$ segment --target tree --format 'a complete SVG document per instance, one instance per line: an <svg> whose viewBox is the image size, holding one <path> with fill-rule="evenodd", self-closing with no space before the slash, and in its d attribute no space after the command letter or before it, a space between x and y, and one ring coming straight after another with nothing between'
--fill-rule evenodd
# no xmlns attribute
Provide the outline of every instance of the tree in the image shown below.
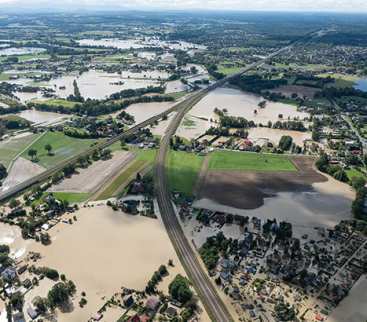
<svg viewBox="0 0 367 322"><path fill-rule="evenodd" d="M37 154L38 153L37 150L32 148L33 149L29 149L28 152L28 156L30 156L32 160L33 161Z"/></svg>
<svg viewBox="0 0 367 322"><path fill-rule="evenodd" d="M48 302L46 298L43 298L39 296L38 296L34 298L33 303L33 304L39 313L42 314L46 313L46 312L48 308Z"/></svg>
<svg viewBox="0 0 367 322"><path fill-rule="evenodd" d="M348 182L348 177L346 173L343 169L340 169L333 174L335 175L333 175L336 180L343 182Z"/></svg>
<svg viewBox="0 0 367 322"><path fill-rule="evenodd" d="M282 136L279 142L279 147L284 151L285 151L289 150L291 146L293 141L292 137L288 136Z"/></svg>
<svg viewBox="0 0 367 322"><path fill-rule="evenodd" d="M23 295L19 292L15 292L17 293L12 294L10 299L10 303L11 303L13 309L20 310L22 310L24 303L24 299Z"/></svg>
<svg viewBox="0 0 367 322"><path fill-rule="evenodd" d="M169 288L169 293L173 299L174 299L184 304L187 302L192 298L193 294L189 286L189 282L186 278L179 274L178 274L172 282L170 283Z"/></svg>
<svg viewBox="0 0 367 322"><path fill-rule="evenodd" d="M351 184L356 191L357 191L365 186L366 182L366 181L363 177L359 177L353 176L351 179Z"/></svg>
<svg viewBox="0 0 367 322"><path fill-rule="evenodd" d="M48 154L49 155L53 154L52 153L51 150L52 152L52 148L51 144L46 144L45 147L44 147Z"/></svg>
<svg viewBox="0 0 367 322"><path fill-rule="evenodd" d="M59 282L54 285L48 293L48 296L47 296L49 304L51 308L59 307L65 305L69 300L70 296L69 289L65 283Z"/></svg>

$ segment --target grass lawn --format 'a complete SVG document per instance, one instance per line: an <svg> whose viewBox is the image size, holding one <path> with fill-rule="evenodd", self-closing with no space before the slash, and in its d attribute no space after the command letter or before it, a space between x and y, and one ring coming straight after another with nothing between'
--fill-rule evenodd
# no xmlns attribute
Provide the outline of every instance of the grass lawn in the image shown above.
<svg viewBox="0 0 367 322"><path fill-rule="evenodd" d="M86 201L90 196L90 194L88 193L83 193L65 192L53 192L53 194L56 199L63 200L67 201L72 204L74 203L78 203Z"/></svg>
<svg viewBox="0 0 367 322"><path fill-rule="evenodd" d="M144 167L148 165L148 162L137 158L126 168L123 169L120 173L96 198L96 200L105 200L116 195L122 187L124 187L131 180L135 177L137 172L141 170Z"/></svg>
<svg viewBox="0 0 367 322"><path fill-rule="evenodd" d="M211 154L209 162L209 170L236 170L259 171L297 171L297 170L293 163L285 156L274 154L247 153L245 152L223 151L216 151Z"/></svg>
<svg viewBox="0 0 367 322"><path fill-rule="evenodd" d="M16 139L12 139L9 141L4 142L0 142L0 163L4 164L7 167L13 158L30 144L40 136L40 134L32 134L27 136Z"/></svg>
<svg viewBox="0 0 367 322"><path fill-rule="evenodd" d="M168 157L167 165L168 169L168 180L169 186L172 191L178 191L188 196L192 196L194 187L195 187L199 174L204 158L204 157L191 153L182 152L170 150Z"/></svg>
<svg viewBox="0 0 367 322"><path fill-rule="evenodd" d="M49 168L66 159L80 152L89 148L93 143L98 141L91 139L80 139L74 138L67 136L60 132L47 132L43 137L38 140L26 151L21 156L25 158L31 160L31 158L28 154L28 150L32 148L33 149L37 150L38 163L42 166ZM53 155L50 156L44 148L46 144L50 144L52 148Z"/></svg>
<svg viewBox="0 0 367 322"><path fill-rule="evenodd" d="M137 156L137 160L139 160L147 162L150 164L154 163L156 157L157 151L157 149L131 149L131 151L135 153Z"/></svg>
<svg viewBox="0 0 367 322"><path fill-rule="evenodd" d="M355 168L351 168L351 169L346 170L347 175L350 181L353 177L361 177L365 179L367 179L365 174L359 170Z"/></svg>

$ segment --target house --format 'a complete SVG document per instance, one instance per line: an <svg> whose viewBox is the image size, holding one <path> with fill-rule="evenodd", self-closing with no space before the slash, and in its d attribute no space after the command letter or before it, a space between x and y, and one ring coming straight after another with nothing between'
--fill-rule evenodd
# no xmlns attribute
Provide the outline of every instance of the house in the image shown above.
<svg viewBox="0 0 367 322"><path fill-rule="evenodd" d="M93 321L100 321L103 317L104 316L100 313L96 313L93 317L93 319L92 317Z"/></svg>
<svg viewBox="0 0 367 322"><path fill-rule="evenodd" d="M10 281L14 280L17 276L16 268L14 267L9 267L5 269L1 274L2 277L6 280L10 280Z"/></svg>
<svg viewBox="0 0 367 322"><path fill-rule="evenodd" d="M166 309L165 313L170 317L175 317L177 315L177 311L174 307L170 306Z"/></svg>
<svg viewBox="0 0 367 322"><path fill-rule="evenodd" d="M39 314L38 313L36 310L31 307L28 307L27 312L28 316L33 320L37 318Z"/></svg>
<svg viewBox="0 0 367 322"><path fill-rule="evenodd" d="M128 308L132 306L134 303L135 302L133 297L130 293L129 295L126 295L123 299L124 306Z"/></svg>

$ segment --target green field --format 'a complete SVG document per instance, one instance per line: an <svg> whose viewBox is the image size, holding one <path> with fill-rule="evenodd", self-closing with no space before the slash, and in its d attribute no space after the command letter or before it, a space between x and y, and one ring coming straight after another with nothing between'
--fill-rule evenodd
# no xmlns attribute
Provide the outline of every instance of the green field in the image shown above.
<svg viewBox="0 0 367 322"><path fill-rule="evenodd" d="M353 177L359 177L357 178L361 177L365 179L366 179L366 175L362 172L355 168L351 168L351 169L346 170L347 175L350 181Z"/></svg>
<svg viewBox="0 0 367 322"><path fill-rule="evenodd" d="M58 163L80 152L89 148L93 143L98 141L91 139L78 139L67 136L60 132L48 132L41 138L34 143L30 148L37 150L38 164L47 168L54 166ZM51 144L52 148L53 155L48 155L47 151L44 148L46 144ZM31 160L31 158L28 154L28 148L21 156L27 159Z"/></svg>
<svg viewBox="0 0 367 322"><path fill-rule="evenodd" d="M222 151L216 151L211 154L209 162L209 170L235 170L258 171L297 171L297 170L293 163L285 156L274 154L270 154L248 153L244 152Z"/></svg>
<svg viewBox="0 0 367 322"><path fill-rule="evenodd" d="M42 100L44 101L37 100L33 100L32 103L39 104L45 104L53 106L62 106L67 108L71 108L75 106L76 104L76 102L68 101L64 99L49 99L47 100Z"/></svg>
<svg viewBox="0 0 367 322"><path fill-rule="evenodd" d="M64 200L69 202L70 204L83 202L87 200L90 196L90 194L88 193L83 193L65 192L53 192L54 197L59 200Z"/></svg>
<svg viewBox="0 0 367 322"><path fill-rule="evenodd" d="M155 149L132 149L132 153L133 151L137 156L137 160L141 160L150 163L148 164L153 164L155 160L157 152L157 150Z"/></svg>
<svg viewBox="0 0 367 322"><path fill-rule="evenodd" d="M199 174L204 159L205 158L196 154L176 151L171 151L169 152L167 165L168 169L168 181L170 190L174 191L178 191L183 193L188 196L192 196Z"/></svg>
<svg viewBox="0 0 367 322"><path fill-rule="evenodd" d="M126 168L124 168L120 174L97 196L96 200L105 200L116 195L122 187L123 186L125 186L132 177L136 175L136 173L146 166L148 162L140 159L136 159Z"/></svg>
<svg viewBox="0 0 367 322"><path fill-rule="evenodd" d="M226 75L230 75L238 72L244 67L233 66L235 67L227 67L223 65L219 65L218 68L218 72L222 73Z"/></svg>
<svg viewBox="0 0 367 322"><path fill-rule="evenodd" d="M12 159L29 145L41 135L39 134L32 134L27 136L16 139L13 139L9 141L4 142L0 142L0 163L4 164L7 167L10 163Z"/></svg>

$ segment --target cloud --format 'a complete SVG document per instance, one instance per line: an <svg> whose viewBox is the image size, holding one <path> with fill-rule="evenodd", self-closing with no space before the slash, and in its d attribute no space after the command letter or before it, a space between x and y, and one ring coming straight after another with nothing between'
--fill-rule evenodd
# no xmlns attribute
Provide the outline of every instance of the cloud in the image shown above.
<svg viewBox="0 0 367 322"><path fill-rule="evenodd" d="M144 9L198 9L239 10L283 10L316 11L367 12L367 0L276 0L278 1L270 0L0 0L0 6L23 7L46 7L50 8L55 7L74 8L121 8Z"/></svg>

